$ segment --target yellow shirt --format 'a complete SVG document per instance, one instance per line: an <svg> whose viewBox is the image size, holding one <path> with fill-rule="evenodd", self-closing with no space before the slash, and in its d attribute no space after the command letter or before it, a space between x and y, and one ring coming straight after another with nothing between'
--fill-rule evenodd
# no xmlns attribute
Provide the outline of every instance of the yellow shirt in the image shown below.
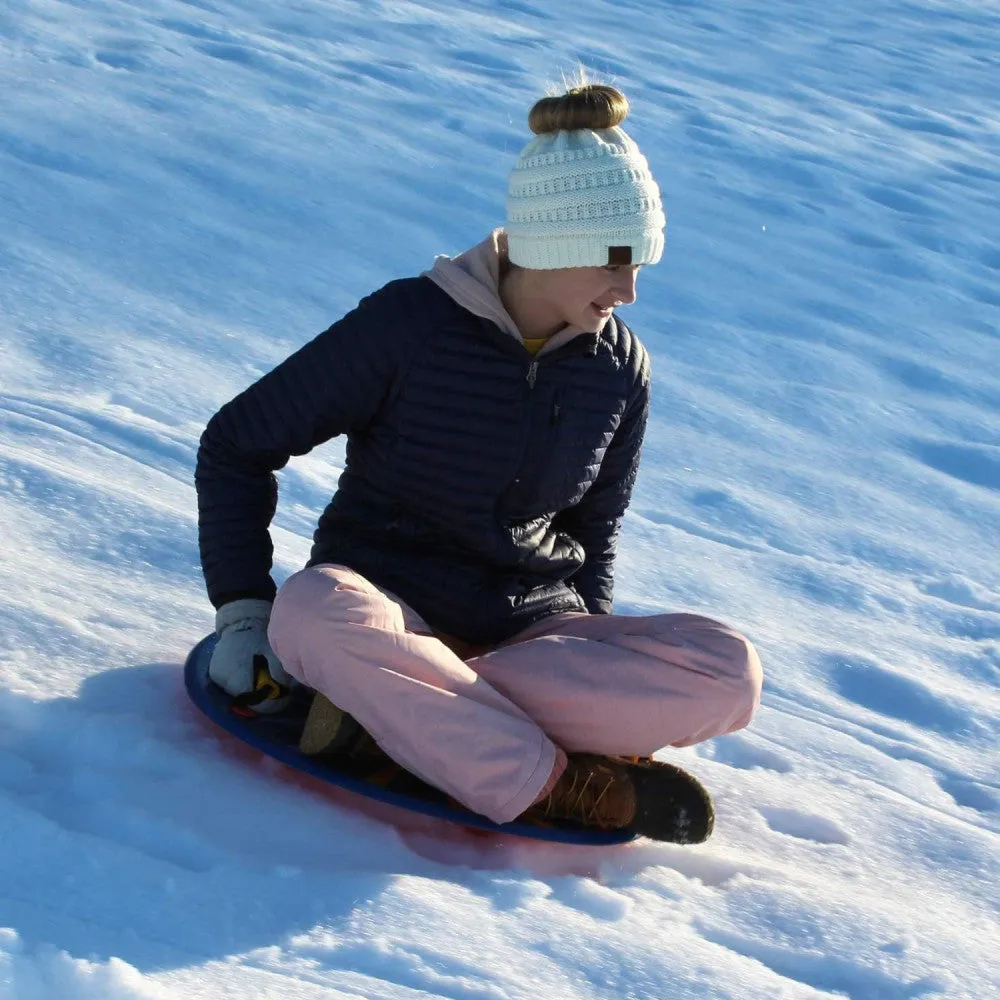
<svg viewBox="0 0 1000 1000"><path fill-rule="evenodd" d="M535 356L546 342L548 338L536 338L532 339L522 338L524 346L532 356Z"/></svg>

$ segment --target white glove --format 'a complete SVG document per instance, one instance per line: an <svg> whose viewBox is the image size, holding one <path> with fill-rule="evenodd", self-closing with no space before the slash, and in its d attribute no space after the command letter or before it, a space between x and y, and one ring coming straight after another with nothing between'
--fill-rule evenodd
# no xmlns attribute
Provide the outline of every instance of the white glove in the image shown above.
<svg viewBox="0 0 1000 1000"><path fill-rule="evenodd" d="M290 687L294 681L284 669L267 640L267 629L272 602L256 599L241 599L223 605L216 613L216 632L218 640L210 660L209 675L212 681L233 696L246 695L265 688L257 683L263 671L283 689ZM288 698L281 690L272 688L272 693L264 696L252 705L256 712L271 712L280 710L288 704Z"/></svg>

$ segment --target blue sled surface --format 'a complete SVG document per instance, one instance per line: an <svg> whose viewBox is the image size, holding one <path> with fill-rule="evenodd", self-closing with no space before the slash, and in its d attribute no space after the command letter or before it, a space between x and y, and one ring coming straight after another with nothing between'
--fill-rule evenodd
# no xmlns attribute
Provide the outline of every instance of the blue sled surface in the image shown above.
<svg viewBox="0 0 1000 1000"><path fill-rule="evenodd" d="M441 792L404 771L387 785L377 784L358 773L352 773L350 760L339 761L336 757L315 758L301 753L297 746L310 698L309 690L300 688L288 709L279 713L246 716L233 712L231 697L209 680L208 665L217 637L209 635L197 644L187 658L184 673L186 690L193 704L211 721L245 744L289 766L323 781L373 800L447 821L464 827L540 840L586 845L614 845L634 840L635 835L629 830L602 831L564 826L545 826L516 822L497 824L456 804Z"/></svg>

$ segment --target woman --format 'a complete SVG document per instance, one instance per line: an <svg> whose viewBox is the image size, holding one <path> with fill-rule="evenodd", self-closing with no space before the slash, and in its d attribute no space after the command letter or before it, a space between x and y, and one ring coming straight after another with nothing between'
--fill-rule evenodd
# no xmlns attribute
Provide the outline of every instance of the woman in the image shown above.
<svg viewBox="0 0 1000 1000"><path fill-rule="evenodd" d="M203 433L196 475L202 562L219 636L209 675L233 696L252 690L256 659L282 684L292 677L317 691L302 747L322 751L343 711L349 713L393 760L493 821L546 817L676 839L678 824L701 812L690 840L706 837L712 822L709 802L675 801L674 770L623 759L700 741L746 726L759 702L762 669L748 641L717 622L691 615L615 616L611 606L616 540L638 468L650 394L647 351L613 311L634 300L637 271L661 257L665 216L647 161L620 125L629 110L625 98L611 86L588 85L537 102L528 120L536 137L524 148L510 176L506 224L475 248L416 277L391 282L219 411ZM347 460L336 491L318 524L309 565L275 592L268 529L278 499L274 470L338 434L347 434Z"/></svg>

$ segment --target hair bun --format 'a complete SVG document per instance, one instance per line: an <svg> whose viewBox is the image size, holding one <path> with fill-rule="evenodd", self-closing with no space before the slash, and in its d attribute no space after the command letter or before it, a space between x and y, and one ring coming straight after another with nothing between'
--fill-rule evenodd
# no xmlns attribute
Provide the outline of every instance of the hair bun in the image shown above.
<svg viewBox="0 0 1000 1000"><path fill-rule="evenodd" d="M538 136L565 130L602 130L620 125L628 115L629 105L627 98L613 86L600 84L587 84L570 90L562 95L545 97L536 102L529 114L529 129Z"/></svg>

